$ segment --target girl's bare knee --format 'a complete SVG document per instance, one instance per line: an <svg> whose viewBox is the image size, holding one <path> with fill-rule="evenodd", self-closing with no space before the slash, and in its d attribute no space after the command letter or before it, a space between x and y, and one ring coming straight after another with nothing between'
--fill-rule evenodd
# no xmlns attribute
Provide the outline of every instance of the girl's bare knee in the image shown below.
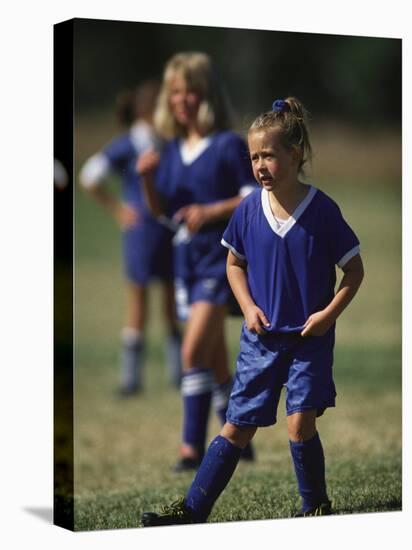
<svg viewBox="0 0 412 550"><path fill-rule="evenodd" d="M291 441L296 442L300 442L308 440L312 438L316 433L316 410L310 411L300 412L290 415L287 420L288 430L288 436Z"/></svg>
<svg viewBox="0 0 412 550"><path fill-rule="evenodd" d="M251 440L257 431L257 427L253 426L243 427L238 426L228 422L226 422L219 434L227 439L234 445L243 449Z"/></svg>

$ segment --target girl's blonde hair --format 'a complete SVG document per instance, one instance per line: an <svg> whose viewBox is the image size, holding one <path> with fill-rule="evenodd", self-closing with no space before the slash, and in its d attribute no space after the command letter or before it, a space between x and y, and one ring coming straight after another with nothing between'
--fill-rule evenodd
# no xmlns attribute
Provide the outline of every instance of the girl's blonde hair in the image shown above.
<svg viewBox="0 0 412 550"><path fill-rule="evenodd" d="M167 62L164 72L162 84L154 117L154 125L159 134L167 139L184 135L186 130L177 123L170 109L169 100L170 85L176 77L182 77L186 82L190 90L199 95L200 99L197 121L199 130L203 136L217 130L228 129L231 125L230 106L212 66L209 56L199 52L185 52L176 54Z"/></svg>
<svg viewBox="0 0 412 550"><path fill-rule="evenodd" d="M293 97L288 97L283 100L276 100L273 104L273 110L260 115L254 120L249 129L249 133L254 131L272 129L279 129L281 142L283 146L289 149L293 147L298 147L302 154L299 166L299 172L304 173L303 167L306 162L310 162L312 158L312 152L307 125L308 113L301 102L297 99Z"/></svg>

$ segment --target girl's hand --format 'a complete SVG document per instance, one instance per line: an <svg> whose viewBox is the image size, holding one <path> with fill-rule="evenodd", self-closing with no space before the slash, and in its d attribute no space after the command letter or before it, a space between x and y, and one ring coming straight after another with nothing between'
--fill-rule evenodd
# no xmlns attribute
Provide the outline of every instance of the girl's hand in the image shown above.
<svg viewBox="0 0 412 550"><path fill-rule="evenodd" d="M122 231L126 230L135 225L140 221L140 215L138 211L131 207L123 203L119 203L114 212L114 217Z"/></svg>
<svg viewBox="0 0 412 550"><path fill-rule="evenodd" d="M245 313L245 320L247 328L250 332L254 332L260 335L266 334L266 332L263 328L263 325L269 327L270 325L264 313L260 308L255 305L248 307Z"/></svg>
<svg viewBox="0 0 412 550"><path fill-rule="evenodd" d="M333 324L335 320L330 317L325 311L319 311L309 316L307 320L304 325L304 328L301 334L302 337L311 336L322 336L330 329Z"/></svg>
<svg viewBox="0 0 412 550"><path fill-rule="evenodd" d="M210 218L208 208L206 205L192 204L179 209L174 216L174 219L179 222L184 220L187 226L190 233L195 233L204 225L208 222Z"/></svg>
<svg viewBox="0 0 412 550"><path fill-rule="evenodd" d="M136 169L139 174L143 176L152 175L158 165L160 161L160 156L158 152L154 150L150 150L143 153L138 157L136 165Z"/></svg>

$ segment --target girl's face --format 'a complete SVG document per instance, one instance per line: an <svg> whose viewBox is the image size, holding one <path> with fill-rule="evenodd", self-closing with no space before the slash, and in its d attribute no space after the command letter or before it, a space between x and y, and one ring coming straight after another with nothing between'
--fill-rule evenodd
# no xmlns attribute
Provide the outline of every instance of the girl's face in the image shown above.
<svg viewBox="0 0 412 550"><path fill-rule="evenodd" d="M270 191L278 189L288 183L295 184L298 179L299 155L295 148L288 149L283 146L281 142L279 129L275 128L271 129L253 130L249 133L248 142L250 155L254 177L266 190Z"/></svg>
<svg viewBox="0 0 412 550"><path fill-rule="evenodd" d="M187 82L182 76L177 76L170 82L169 93L169 103L171 111L178 124L187 127L196 123L200 102L200 98L197 93L189 89Z"/></svg>

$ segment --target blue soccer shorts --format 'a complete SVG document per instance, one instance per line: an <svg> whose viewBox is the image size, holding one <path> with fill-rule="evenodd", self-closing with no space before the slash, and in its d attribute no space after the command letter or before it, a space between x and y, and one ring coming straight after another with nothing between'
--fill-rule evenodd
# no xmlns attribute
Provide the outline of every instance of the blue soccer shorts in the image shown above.
<svg viewBox="0 0 412 550"><path fill-rule="evenodd" d="M152 219L144 219L140 222L123 232L122 236L124 272L128 280L142 286L146 286L152 279L159 279L165 281L173 281L173 254L171 238L172 234L168 229L162 226Z"/></svg>
<svg viewBox="0 0 412 550"><path fill-rule="evenodd" d="M179 278L175 279L175 299L178 319L183 321L188 319L191 304L201 301L219 305L227 304L232 295L231 290L227 281L226 277L212 278L211 276L194 280Z"/></svg>
<svg viewBox="0 0 412 550"><path fill-rule="evenodd" d="M286 387L286 415L315 409L319 417L326 408L335 406L336 393L332 374L334 339L334 326L326 335L319 337L312 336L303 338L298 334L266 335L261 336L249 331L243 323L236 373L227 413L227 421L238 426L255 426L262 427L276 424L277 410L282 388Z"/></svg>

